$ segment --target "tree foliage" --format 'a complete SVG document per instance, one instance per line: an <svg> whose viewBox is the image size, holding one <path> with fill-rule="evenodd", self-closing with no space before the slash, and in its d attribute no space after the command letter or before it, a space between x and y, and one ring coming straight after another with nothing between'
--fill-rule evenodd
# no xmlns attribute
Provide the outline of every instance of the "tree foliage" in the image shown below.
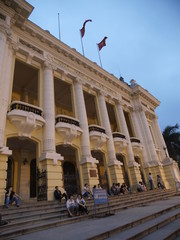
<svg viewBox="0 0 180 240"><path fill-rule="evenodd" d="M163 134L164 139L169 153L169 156L175 160L178 161L180 167L180 159L179 161L180 155L180 132L178 131L179 127L179 125L177 124L173 126L168 126L164 129Z"/></svg>

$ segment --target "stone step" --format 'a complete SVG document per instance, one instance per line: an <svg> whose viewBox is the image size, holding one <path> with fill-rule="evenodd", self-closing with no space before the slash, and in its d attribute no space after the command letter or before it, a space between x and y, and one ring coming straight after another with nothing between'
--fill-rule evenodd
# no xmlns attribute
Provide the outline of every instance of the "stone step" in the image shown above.
<svg viewBox="0 0 180 240"><path fill-rule="evenodd" d="M60 207L60 206L53 209L51 208L47 210L48 209L46 209L42 211L33 211L29 211L24 213L20 212L16 212L16 216L15 214L11 215L12 214L4 215L3 214L3 218L10 222L24 221L25 220L33 217L34 218L38 218L38 220L44 216L51 215L51 217L54 212L56 218L57 211L61 218L65 216L66 216L67 211L65 205L64 207ZM126 208L136 206L139 204L143 205L147 203L147 200L149 203L149 199L142 199L135 202L133 201L122 202L117 204L117 202L110 202L110 204L109 204L111 212L119 211ZM108 206L106 205L99 205L97 208L96 212L98 213L102 211L103 210L108 210ZM94 207L94 205L92 204L90 205L87 203L90 211L93 211ZM155 197L157 198L151 198L150 202L151 201L161 199L163 198L158 196Z"/></svg>
<svg viewBox="0 0 180 240"><path fill-rule="evenodd" d="M175 195L176 191L174 190L166 190L166 191L158 189L158 190L149 191L145 192L129 194L116 196L109 196L109 199L114 199L114 200L119 198L119 196L123 199L137 198L141 198L143 196L151 196L164 193L174 193ZM35 206L38 207L44 207L49 206L58 205L58 202L56 201L39 201L31 200L29 201L22 201L21 204L21 209L29 209ZM64 202L65 204L65 200L63 199L62 199L62 203ZM13 211L16 210L12 208L11 210ZM93 200L91 199L92 200L87 200L90 202ZM7 209L3 209L4 211Z"/></svg>
<svg viewBox="0 0 180 240"><path fill-rule="evenodd" d="M115 233L113 229L110 231L109 235L111 240L119 240L117 239L126 240L135 240L142 239L149 234L163 227L176 220L177 218L179 221L180 215L180 208L173 210L157 217L153 219L146 221L143 220L140 224L140 221L138 225L136 222L135 226L125 231L121 230L121 232L117 233L118 232ZM95 237L97 238L90 238L93 239L102 239L104 238L99 238ZM160 239L158 238L151 238L154 239Z"/></svg>
<svg viewBox="0 0 180 240"><path fill-rule="evenodd" d="M42 206L38 203L31 206L23 206L25 207L20 206L20 208L18 208L15 206L10 206L10 208L8 209L3 209L2 212L3 216L6 217L9 215L13 216L14 214L21 213L21 215L25 214L30 211L31 211L31 214L34 210L37 213L39 211L41 212L42 210L48 212L48 210L50 211L54 209L54 210L58 208L62 208L63 211L65 206L65 201L64 201L60 204L57 202L52 202L52 204L48 203L47 205L43 203L42 203L43 205ZM110 205L114 203L117 203L117 199L119 204L123 204L126 203L126 204L132 201L138 201L143 199L147 199L150 197L145 194L146 195L141 195L138 197L133 197L132 194L130 195L128 195L125 197L121 195L117 197L116 196L114 197L109 198ZM173 192L169 192L160 192L156 194L151 195L151 199L154 195L156 197L161 196L168 197L173 195ZM94 204L93 200L88 200L86 201L89 206L91 206Z"/></svg>
<svg viewBox="0 0 180 240"><path fill-rule="evenodd" d="M178 239L176 238L180 236L180 218L179 218L174 221L163 227L154 232L143 238L143 240L150 240L154 239L163 240L167 240Z"/></svg>
<svg viewBox="0 0 180 240"><path fill-rule="evenodd" d="M9 210L8 214L3 213L3 218L9 221L12 221L17 219L21 219L25 218L25 219L29 216L36 216L37 214L37 217L53 213L57 213L57 210L59 213L63 213L67 211L65 205L61 206L60 205L52 209L51 207L48 209L34 210L30 209L30 211L23 211L19 208L16 212L17 213L11 214L11 209L7 209ZM148 202L149 199L143 198L139 200L134 202L133 200L124 202L118 202L118 209L120 209L119 206L123 209L127 207L133 206L136 202L136 205L140 203L142 204L146 204ZM117 201L113 201L111 200L109 205L111 209L112 209L117 206ZM98 213L101 209L107 208L107 205L100 205L96 207ZM151 198L151 201L164 198L164 196L156 196L155 198ZM88 201L87 204L89 208L89 210L93 210L94 206L92 202L90 205ZM166 194L166 197L170 196Z"/></svg>
<svg viewBox="0 0 180 240"><path fill-rule="evenodd" d="M46 216L43 217L45 218L38 219L38 217L37 215L37 219L25 220L21 223L20 222L16 223L11 223L7 225L6 226L1 232L0 235L1 238L2 236L5 240L6 237L11 237L31 232L49 228L53 226L59 226L64 224L71 223L71 219L68 218L60 219L60 215L58 218L56 214L56 216L51 216L51 218L49 218ZM98 212L98 214L105 214L107 211L107 209L105 208L101 208ZM112 209L114 212L119 211L123 209L123 206L117 206L119 207L115 207ZM76 221L79 221L83 219L87 219L89 217L86 215L84 216L78 217L77 216ZM139 204L143 204L143 202L139 203L133 203L133 206L138 206ZM93 214L93 210L90 214L91 217ZM132 205L125 207L132 207ZM73 217L73 221L74 223L74 219ZM151 201L152 203L152 200L148 200ZM154 199L157 200L159 199Z"/></svg>
<svg viewBox="0 0 180 240"><path fill-rule="evenodd" d="M6 238L11 237L18 235L24 234L25 232L29 232L38 231L42 229L46 229L49 227L71 223L71 220L78 221L89 218L86 215L71 219L67 218L67 211L65 207L65 202L62 207L57 203L53 205L58 207L58 214L56 208L55 211L51 209L48 213L46 209L40 213L36 211L34 215L32 214L30 209L25 214L29 213L29 216L20 216L20 212L17 211L22 209L18 208L16 212L16 217L15 214L13 220L10 216L9 219L10 222L3 230L1 226L2 233L0 233L0 237ZM155 201L172 196L175 193L172 191L161 192L157 192L153 197L149 198L149 196L145 194L139 194L140 198L134 202L133 194L127 196L127 200L130 196L131 200L130 201L126 201L125 202L126 198L122 199L125 196L111 197L110 198L111 211L116 212L120 211L124 209L141 205L145 205L149 202ZM100 205L97 209L97 214L104 214L108 211L107 206ZM91 200L86 202L89 206L90 214L91 217L93 214L93 201ZM117 204L117 200L120 200L123 199L123 202L118 201L118 206ZM49 202L46 207L49 207ZM6 210L7 211L10 209Z"/></svg>

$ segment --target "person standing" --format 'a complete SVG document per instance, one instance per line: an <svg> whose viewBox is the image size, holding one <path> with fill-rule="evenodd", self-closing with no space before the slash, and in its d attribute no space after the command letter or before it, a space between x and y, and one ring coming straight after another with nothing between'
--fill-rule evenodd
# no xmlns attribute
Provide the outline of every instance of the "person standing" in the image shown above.
<svg viewBox="0 0 180 240"><path fill-rule="evenodd" d="M165 188L162 181L161 177L158 175L157 176L157 184L158 188L164 189Z"/></svg>
<svg viewBox="0 0 180 240"><path fill-rule="evenodd" d="M153 182L151 173L150 172L148 178L150 185L150 190L153 190Z"/></svg>

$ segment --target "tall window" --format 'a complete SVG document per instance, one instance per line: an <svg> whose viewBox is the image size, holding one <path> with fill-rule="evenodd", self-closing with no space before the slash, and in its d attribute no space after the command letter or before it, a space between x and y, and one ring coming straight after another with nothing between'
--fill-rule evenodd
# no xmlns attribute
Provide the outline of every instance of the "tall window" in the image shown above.
<svg viewBox="0 0 180 240"><path fill-rule="evenodd" d="M133 127L132 126L131 120L128 112L124 111L124 114L127 126L130 137L134 137Z"/></svg>

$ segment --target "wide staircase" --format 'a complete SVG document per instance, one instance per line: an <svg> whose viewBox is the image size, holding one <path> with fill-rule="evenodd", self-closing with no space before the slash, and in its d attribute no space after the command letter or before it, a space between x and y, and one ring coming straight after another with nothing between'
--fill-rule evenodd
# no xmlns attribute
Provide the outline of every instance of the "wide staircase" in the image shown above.
<svg viewBox="0 0 180 240"><path fill-rule="evenodd" d="M88 207L89 211L89 215L84 215L71 218L68 218L65 202L64 200L60 203L56 201L52 202L43 201L39 202L35 201L22 202L20 207L18 208L15 206L11 206L7 209L1 206L2 208L2 219L8 221L8 224L0 227L0 239L11 239L17 236L29 233L63 225L73 223L87 219L94 216L94 204L93 200L86 200ZM115 213L123 210L129 208L140 206L144 206L154 201L162 200L167 199L178 194L175 190L155 190L141 193L136 193L124 195L109 197L109 205L99 205L96 209L96 215L101 216L105 215L110 209L110 213ZM180 213L176 213L175 209L180 208L180 204L172 208L167 210L169 214L168 216L170 220L164 219L164 225L175 219L175 220L179 220ZM106 239L102 236L97 236L97 239ZM118 233L122 229L116 229ZM137 237L131 239L141 239ZM162 224L157 222L158 226ZM151 218L148 219L152 220L154 216Z"/></svg>

